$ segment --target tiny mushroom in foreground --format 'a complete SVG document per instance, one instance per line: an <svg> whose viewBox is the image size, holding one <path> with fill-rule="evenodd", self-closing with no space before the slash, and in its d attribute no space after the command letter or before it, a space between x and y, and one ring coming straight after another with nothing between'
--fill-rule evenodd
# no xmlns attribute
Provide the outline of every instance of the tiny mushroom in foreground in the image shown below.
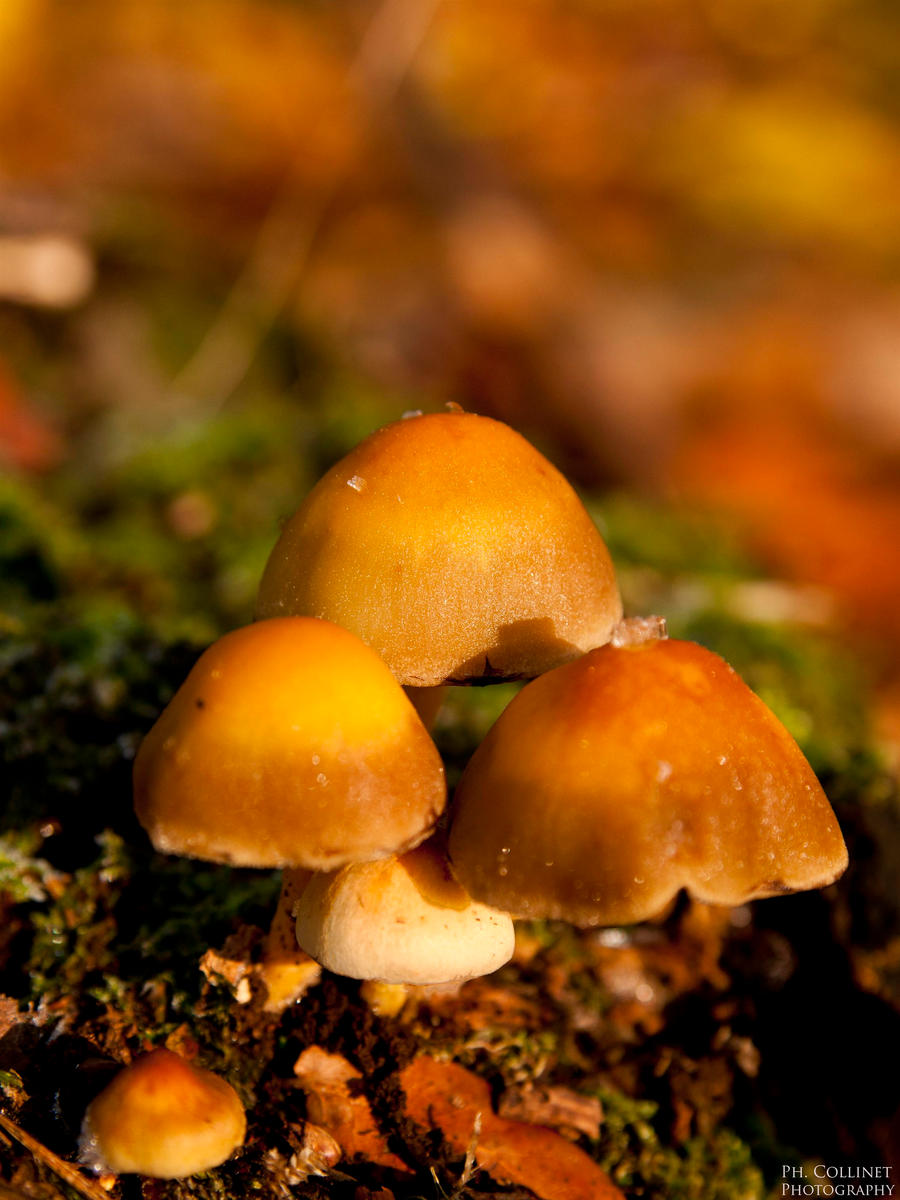
<svg viewBox="0 0 900 1200"><path fill-rule="evenodd" d="M440 984L465 980L493 972L510 959L514 949L514 926L509 916L472 900L454 878L443 851L433 839L405 854L376 862L347 866L334 873L314 875L295 908L298 944L331 971L356 978L394 984Z"/></svg>
<svg viewBox="0 0 900 1200"><path fill-rule="evenodd" d="M351 633L327 621L299 616L258 622L224 636L204 653L142 744L134 765L135 812L159 851L246 866L322 871L411 849L429 834L444 806L446 790L440 755L400 686L376 654ZM266 985L283 992L285 964L290 965L284 919L305 877L288 873L267 947L274 976Z"/></svg>
<svg viewBox="0 0 900 1200"><path fill-rule="evenodd" d="M82 1126L80 1153L82 1161L97 1172L132 1173L163 1179L181 1178L219 1166L243 1143L246 1125L245 1111L233 1087L213 1073L193 1065L167 1049L159 1048L141 1057L123 1069L89 1105Z"/></svg>
<svg viewBox="0 0 900 1200"><path fill-rule="evenodd" d="M605 642L622 611L609 552L576 493L551 463L510 427L489 418L455 411L428 415L416 414L376 431L325 474L286 526L270 557L260 588L256 613L263 618L298 613L328 618L353 631L381 655L401 684L420 689L492 678L531 678Z"/></svg>
<svg viewBox="0 0 900 1200"><path fill-rule="evenodd" d="M529 683L505 710L471 760L457 789L448 848L458 878L474 897L520 916L564 919L581 926L634 923L656 915L681 888L705 903L734 906L752 899L825 886L839 877L847 865L847 853L833 810L800 749L776 717L719 656L685 640L654 640L602 647Z"/></svg>

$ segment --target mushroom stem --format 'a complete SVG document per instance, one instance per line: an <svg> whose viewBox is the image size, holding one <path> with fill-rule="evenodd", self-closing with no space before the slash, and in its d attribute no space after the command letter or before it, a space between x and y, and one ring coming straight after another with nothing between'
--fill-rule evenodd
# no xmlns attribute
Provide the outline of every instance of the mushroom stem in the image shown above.
<svg viewBox="0 0 900 1200"><path fill-rule="evenodd" d="M321 967L297 945L293 908L314 872L300 868L286 868L282 874L282 884L277 907L264 945L260 973L267 990L266 1011L279 1012L300 998L307 990L318 982L321 975Z"/></svg>
<svg viewBox="0 0 900 1200"><path fill-rule="evenodd" d="M653 615L645 617L632 617L624 618L613 627L610 638L610 644L617 647L635 646L658 640L663 640L668 637L666 617Z"/></svg>
<svg viewBox="0 0 900 1200"><path fill-rule="evenodd" d="M407 686L403 689L411 702L425 728L430 732L433 726L443 701L446 688L443 684L429 687L423 687Z"/></svg>
<svg viewBox="0 0 900 1200"><path fill-rule="evenodd" d="M409 986L403 983L388 983L378 980L363 980L360 989L360 996L376 1016L384 1018L392 1018L397 1017L405 1004L409 994Z"/></svg>

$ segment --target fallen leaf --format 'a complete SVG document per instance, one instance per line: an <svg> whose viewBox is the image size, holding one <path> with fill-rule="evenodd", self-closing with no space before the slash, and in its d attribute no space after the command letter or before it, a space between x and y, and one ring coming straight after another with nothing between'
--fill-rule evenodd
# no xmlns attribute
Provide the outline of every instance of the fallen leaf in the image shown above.
<svg viewBox="0 0 900 1200"><path fill-rule="evenodd" d="M457 1064L442 1063L425 1056L417 1058L399 1076L407 1098L407 1114L417 1123L428 1128L438 1127L447 1143L461 1156L469 1150L478 1118L482 1124L474 1149L475 1162L498 1182L517 1184L528 1188L544 1200L624 1200L623 1194L587 1153L549 1129L499 1117L492 1110L488 1083Z"/></svg>
<svg viewBox="0 0 900 1200"><path fill-rule="evenodd" d="M598 1139L603 1116L601 1102L595 1097L584 1096L564 1087L544 1087L528 1084L521 1087L508 1088L502 1095L498 1103L498 1116L512 1120L547 1126L575 1135L581 1133L593 1139Z"/></svg>
<svg viewBox="0 0 900 1200"><path fill-rule="evenodd" d="M541 1007L536 999L480 979L468 982L455 994L441 994L432 992L427 998L427 1006L431 1012L446 1018L458 1029L474 1032L499 1026L508 1029L539 1028L541 1023Z"/></svg>
<svg viewBox="0 0 900 1200"><path fill-rule="evenodd" d="M303 1052L294 1064L294 1073L307 1097L307 1113L310 1121L327 1130L335 1139L348 1159L358 1156L378 1165L405 1172L410 1170L400 1159L388 1150L386 1142L378 1128L366 1098L351 1091L350 1082L362 1078L361 1074L341 1055L331 1054L313 1045Z"/></svg>

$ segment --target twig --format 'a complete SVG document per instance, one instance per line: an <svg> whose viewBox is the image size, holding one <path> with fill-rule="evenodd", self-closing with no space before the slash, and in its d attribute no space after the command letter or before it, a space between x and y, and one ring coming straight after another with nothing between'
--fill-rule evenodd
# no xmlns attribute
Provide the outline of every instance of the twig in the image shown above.
<svg viewBox="0 0 900 1200"><path fill-rule="evenodd" d="M65 1182L88 1200L109 1200L108 1194L97 1185L83 1176L78 1169L58 1156L21 1128L8 1117L0 1112L0 1126L24 1147L30 1151L35 1158L46 1166ZM10 1190L9 1195L16 1196L20 1194Z"/></svg>
<svg viewBox="0 0 900 1200"><path fill-rule="evenodd" d="M218 313L196 350L172 383L174 392L193 397L209 409L218 410L236 390L249 370L262 341L300 282L327 214L345 180L346 167L335 172L303 209L302 155L293 165L261 224L251 252ZM441 0L383 0L373 13L349 69L349 77L377 106L390 102L413 62Z"/></svg>

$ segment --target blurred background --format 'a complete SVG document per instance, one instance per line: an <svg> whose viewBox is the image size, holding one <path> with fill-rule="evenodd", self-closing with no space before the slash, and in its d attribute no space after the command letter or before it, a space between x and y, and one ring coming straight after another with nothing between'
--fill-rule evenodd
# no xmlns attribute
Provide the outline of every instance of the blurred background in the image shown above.
<svg viewBox="0 0 900 1200"><path fill-rule="evenodd" d="M740 534L772 572L809 588L776 601L835 618L867 647L885 679L895 666L900 600L900 15L891 0L438 0L197 0L189 5L138 0L3 0L0 16L0 456L21 505L52 496L65 522L53 532L63 558L89 532L94 570L158 618L175 611L205 636L248 617L257 577L275 529L326 463L373 427L409 408L435 409L450 400L510 422L540 444L580 484L734 513ZM174 595L199 576L215 582L195 610Z"/></svg>

